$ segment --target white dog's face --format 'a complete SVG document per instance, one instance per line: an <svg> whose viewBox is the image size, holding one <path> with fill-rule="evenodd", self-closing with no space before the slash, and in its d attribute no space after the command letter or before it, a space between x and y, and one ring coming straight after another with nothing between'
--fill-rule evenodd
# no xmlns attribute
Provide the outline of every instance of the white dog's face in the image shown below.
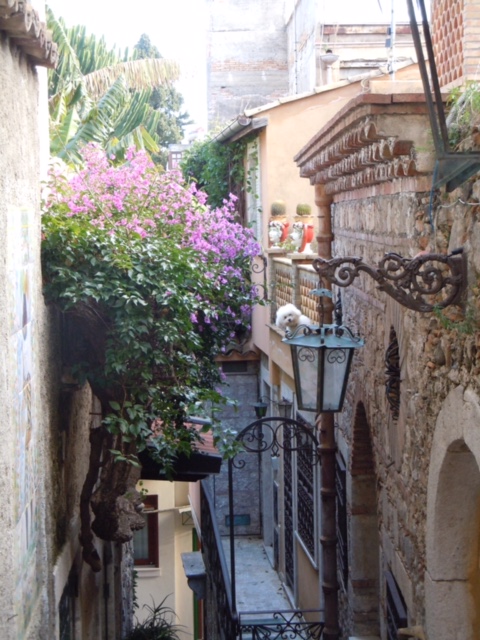
<svg viewBox="0 0 480 640"><path fill-rule="evenodd" d="M296 308L293 304L288 304L281 307L277 310L276 317L276 326L283 329L295 327L299 322L301 314L300 310Z"/></svg>

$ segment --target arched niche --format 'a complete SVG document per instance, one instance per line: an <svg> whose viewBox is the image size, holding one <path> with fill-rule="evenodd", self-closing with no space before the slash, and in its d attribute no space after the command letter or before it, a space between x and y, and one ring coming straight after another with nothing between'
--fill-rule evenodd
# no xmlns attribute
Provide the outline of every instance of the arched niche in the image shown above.
<svg viewBox="0 0 480 640"><path fill-rule="evenodd" d="M480 520L480 399L473 391L458 387L447 396L437 420L431 453L428 484L427 509L425 593L426 599L426 627L429 640L448 638L452 640L480 640L480 579L479 556Z"/></svg>
<svg viewBox="0 0 480 640"><path fill-rule="evenodd" d="M370 636L378 634L379 626L378 592L379 588L379 538L375 464L370 427L363 402L357 402L353 427L353 434L350 467L349 513L350 517L349 554L350 573L349 578L350 622L353 635Z"/></svg>

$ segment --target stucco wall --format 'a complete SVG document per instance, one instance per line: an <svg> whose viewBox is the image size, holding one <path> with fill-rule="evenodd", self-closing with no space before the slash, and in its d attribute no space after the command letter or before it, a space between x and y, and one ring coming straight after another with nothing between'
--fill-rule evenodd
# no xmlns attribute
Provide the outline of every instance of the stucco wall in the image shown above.
<svg viewBox="0 0 480 640"><path fill-rule="evenodd" d="M40 210L41 180L45 177L48 158L48 114L45 70L34 66L33 61L52 67L55 48L44 40L35 40L32 29L19 44L0 31L0 233L3 240L0 252L0 403L2 407L0 465L0 487L1 493L0 524L2 531L0 543L0 625L2 640L33 640L58 638L60 630L60 602L70 578L70 624L79 638L103 637L108 623L111 638L121 634L127 616L121 613L123 592L121 577L126 555L120 545L98 544L99 555L105 560L105 571L95 574L82 561L78 537L80 494L88 463L89 448L88 435L95 411L89 387L64 393L62 374L61 328L57 311L45 305L42 293ZM12 30L6 8L1 29ZM106 582L111 586L108 603L102 597ZM28 59L22 51L22 46L35 57ZM35 12L27 14L38 22L39 16ZM28 8L22 5L12 10L22 12ZM35 8L40 9L44 2L37 0Z"/></svg>
<svg viewBox="0 0 480 640"><path fill-rule="evenodd" d="M52 557L54 540L46 535L54 529L50 512L50 472L48 431L53 399L50 384L55 372L50 365L49 349L55 345L46 341L48 317L41 296L39 196L40 192L39 85L37 74L23 54L0 32L0 83L2 90L0 106L0 233L3 239L0 264L0 334L1 338L0 401L3 411L0 426L2 441L0 456L2 471L0 482L2 501L0 512L2 535L0 546L0 564L3 576L0 591L1 628L5 638L39 637L37 630L50 615L46 601L47 586L45 567Z"/></svg>
<svg viewBox="0 0 480 640"><path fill-rule="evenodd" d="M193 592L188 585L180 554L192 551L193 540L192 536L193 522L190 512L184 510L189 506L188 495L188 483L161 481L142 481L141 488L151 495L158 495L159 567L148 567L136 566L136 591L138 607L134 616L140 621L145 620L149 613L148 607L157 606L163 603L175 612L172 622L180 627L179 638L186 640L192 637L194 626Z"/></svg>

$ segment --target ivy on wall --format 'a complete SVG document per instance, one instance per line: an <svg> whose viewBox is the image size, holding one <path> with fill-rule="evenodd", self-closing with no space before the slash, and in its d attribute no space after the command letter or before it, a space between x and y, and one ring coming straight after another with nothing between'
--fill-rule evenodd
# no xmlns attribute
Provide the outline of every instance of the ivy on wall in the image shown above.
<svg viewBox="0 0 480 640"><path fill-rule="evenodd" d="M246 151L249 143L256 137L254 133L237 141L228 143L221 143L212 138L201 141L196 141L185 153L181 163L181 169L186 179L196 182L199 188L207 193L210 206L215 207L221 207L226 199L232 194L238 199L238 210L241 220L245 220L245 205L244 198L245 192L251 190L251 175L256 169L256 165L246 168ZM258 163L258 156L255 162Z"/></svg>

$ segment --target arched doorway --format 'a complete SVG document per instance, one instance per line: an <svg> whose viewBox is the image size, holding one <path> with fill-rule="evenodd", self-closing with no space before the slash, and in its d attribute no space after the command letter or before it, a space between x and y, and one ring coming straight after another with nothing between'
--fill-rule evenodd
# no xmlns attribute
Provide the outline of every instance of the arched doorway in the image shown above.
<svg viewBox="0 0 480 640"><path fill-rule="evenodd" d="M350 474L350 487L348 499L348 508L350 512L349 537L350 542L348 587L351 631L353 635L374 635L379 633L379 612L378 603L379 581L379 535L377 509L376 475L370 428L363 402L358 402L356 409L353 430L352 450L349 468Z"/></svg>
<svg viewBox="0 0 480 640"><path fill-rule="evenodd" d="M426 611L426 625L429 638L450 638L454 640L480 640L480 574L479 561L480 509L480 398L474 393L459 387L448 395L437 420L432 449L428 485L426 543L427 566L425 577Z"/></svg>

